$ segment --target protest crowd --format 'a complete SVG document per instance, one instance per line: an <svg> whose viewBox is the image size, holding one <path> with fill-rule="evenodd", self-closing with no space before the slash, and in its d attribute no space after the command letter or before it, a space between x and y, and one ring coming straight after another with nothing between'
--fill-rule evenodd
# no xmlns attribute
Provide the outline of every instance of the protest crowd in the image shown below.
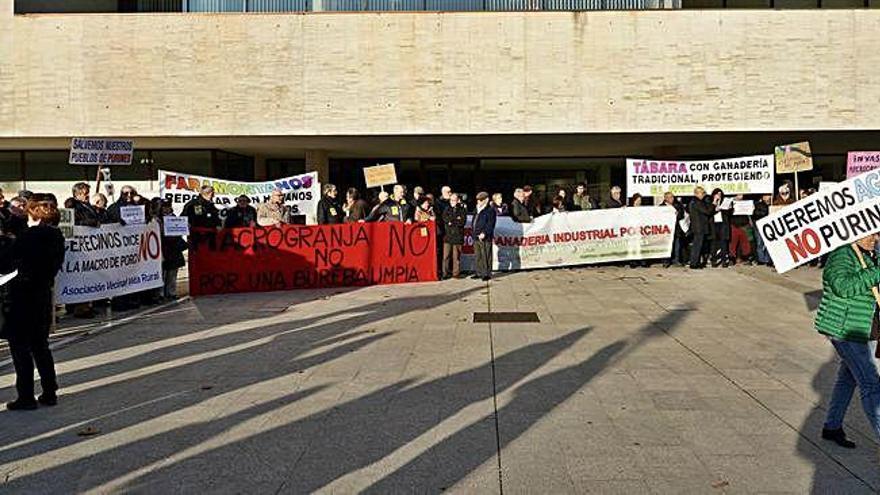
<svg viewBox="0 0 880 495"><path fill-rule="evenodd" d="M493 270L493 252L497 223L506 218L517 225L529 225L548 215L559 218L571 213L659 206L673 210L675 221L671 256L664 258L632 259L615 263L637 269L658 262L667 268L675 265L697 270L710 266L724 268L741 263L773 266L755 223L770 214L771 206L787 205L811 194L812 190L796 191L791 183L785 182L777 188L777 196L728 197L722 189L705 190L699 186L684 200L667 191L661 198L643 197L636 193L627 198L620 186L612 186L605 197L591 197L586 183L556 189L545 204L528 184L515 189L509 199L501 192L478 192L473 203L447 185L435 193L395 184L389 193L382 190L369 199L353 186L343 191L332 184L322 184L314 218L321 225L397 222L435 227L437 279L462 278L462 252L472 245L474 279L488 280ZM8 409L33 409L56 404L57 385L48 338L57 307L53 294L54 280L65 260L65 240L58 227L60 219L58 200L52 195L21 191L7 201L0 190L0 274L17 273L10 283L1 286L4 312L2 337L8 340L16 372L18 399L7 404ZM286 191L275 188L255 207L247 194L239 195L228 209L218 208L214 187L204 183L176 216L171 199L143 196L130 186L121 187L118 199L110 203L105 195L93 192L88 183L80 182L72 186L71 196L60 205L72 213L74 226L98 229L111 225L166 223L175 218L185 218L186 228L198 231L250 228L279 228L289 224L304 224L303 214L286 204ZM115 310L127 310L177 299L178 271L187 265L185 253L191 246L183 236L170 235L161 228L161 278L144 290L131 290L108 299L92 299L64 305L64 312L78 318L93 318L97 308L109 306ZM842 414L839 407L822 435L845 446L850 444L839 425ZM43 394L34 399L33 366L39 370ZM836 326L827 309L820 308L822 325ZM856 381L848 380L850 395ZM136 218L131 216L132 207L138 207ZM880 283L880 267L874 281Z"/></svg>

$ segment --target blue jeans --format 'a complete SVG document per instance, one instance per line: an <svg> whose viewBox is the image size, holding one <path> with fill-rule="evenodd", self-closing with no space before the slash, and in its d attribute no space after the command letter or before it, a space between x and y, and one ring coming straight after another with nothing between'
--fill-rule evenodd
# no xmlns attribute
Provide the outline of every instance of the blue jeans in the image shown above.
<svg viewBox="0 0 880 495"><path fill-rule="evenodd" d="M862 343L841 340L828 337L841 360L836 381L833 390L824 428L831 429L837 429L842 426L844 417L856 387L858 386L862 405L867 418L879 440L880 438L880 378L874 356L875 342Z"/></svg>
<svg viewBox="0 0 880 495"><path fill-rule="evenodd" d="M763 239L756 229L755 231L756 247L756 256L759 263L765 264L770 262L769 254L765 245Z"/></svg>

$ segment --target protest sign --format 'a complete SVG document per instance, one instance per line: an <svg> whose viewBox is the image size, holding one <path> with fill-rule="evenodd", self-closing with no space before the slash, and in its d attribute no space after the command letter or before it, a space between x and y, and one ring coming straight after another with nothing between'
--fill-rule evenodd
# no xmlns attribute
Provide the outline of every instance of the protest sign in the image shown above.
<svg viewBox="0 0 880 495"><path fill-rule="evenodd" d="M241 195L249 196L254 207L258 207L260 203L268 202L274 189L279 188L284 192L284 203L291 207L291 215L304 215L312 217L316 216L317 204L320 199L320 186L316 172L269 181L257 182L240 182L169 171L159 170L159 191L162 198L171 201L174 213L180 215L186 203L199 195L202 186L208 185L214 188L214 202L224 219L226 215L225 209L235 206L235 198Z"/></svg>
<svg viewBox="0 0 880 495"><path fill-rule="evenodd" d="M880 231L880 170L866 173L839 183L822 192L811 195L778 211L772 211L768 217L758 221L757 227L778 272L782 273L829 252L840 246L852 243L865 236Z"/></svg>
<svg viewBox="0 0 880 495"><path fill-rule="evenodd" d="M60 208L58 209L60 217L58 227L64 238L71 238L73 235L73 229L75 222L75 213L73 208Z"/></svg>
<svg viewBox="0 0 880 495"><path fill-rule="evenodd" d="M76 165L131 165L134 149L132 140L82 138L73 138L70 145L69 164Z"/></svg>
<svg viewBox="0 0 880 495"><path fill-rule="evenodd" d="M75 226L73 237L65 241L65 259L56 280L56 301L60 304L71 304L103 299L141 291L162 286L161 243L158 223L153 222L147 225L130 225L108 224L98 228Z"/></svg>
<svg viewBox="0 0 880 495"><path fill-rule="evenodd" d="M143 205L133 205L129 206L124 206L120 207L120 217L123 223L133 225L140 225L146 223L145 208Z"/></svg>
<svg viewBox="0 0 880 495"><path fill-rule="evenodd" d="M435 225L431 222L426 224L407 224L396 222L350 223L340 225L261 227L229 229L220 231L195 229L190 233L190 293L194 295L298 289L307 288L360 286L437 280Z"/></svg>
<svg viewBox="0 0 880 495"><path fill-rule="evenodd" d="M866 172L880 168L880 151L862 151L858 152L849 152L847 156L847 178L851 178Z"/></svg>
<svg viewBox="0 0 880 495"><path fill-rule="evenodd" d="M674 161L631 159L626 159L627 181L627 196L631 197L637 193L643 196L662 196L667 191L679 196L692 196L696 186L702 186L709 192L718 187L726 194L773 194L773 155L759 155L753 156L701 161Z"/></svg>
<svg viewBox="0 0 880 495"><path fill-rule="evenodd" d="M496 224L493 254L493 269L502 271L587 264L670 257L676 222L676 212L672 207L658 206L555 213L538 217L531 223L516 223L509 217L498 217ZM473 255L473 241L468 227L463 254ZM471 256L462 262L468 267L472 266L473 260Z"/></svg>
<svg viewBox="0 0 880 495"><path fill-rule="evenodd" d="M780 174L813 170L812 156L809 142L800 142L798 143L775 147L776 172Z"/></svg>
<svg viewBox="0 0 880 495"><path fill-rule="evenodd" d="M754 202L749 200L744 200L740 201L734 201L733 206L733 216L749 216L753 215L754 211Z"/></svg>
<svg viewBox="0 0 880 495"><path fill-rule="evenodd" d="M395 164L390 164L378 165L370 167L365 167L363 170L367 189L368 188L379 187L385 185L392 185L397 183Z"/></svg>
<svg viewBox="0 0 880 495"><path fill-rule="evenodd" d="M818 191L820 192L824 192L828 190L838 183L834 182L822 181L823 182L819 182Z"/></svg>
<svg viewBox="0 0 880 495"><path fill-rule="evenodd" d="M189 235L189 226L187 217L169 216L163 216L163 234L167 237L180 237Z"/></svg>

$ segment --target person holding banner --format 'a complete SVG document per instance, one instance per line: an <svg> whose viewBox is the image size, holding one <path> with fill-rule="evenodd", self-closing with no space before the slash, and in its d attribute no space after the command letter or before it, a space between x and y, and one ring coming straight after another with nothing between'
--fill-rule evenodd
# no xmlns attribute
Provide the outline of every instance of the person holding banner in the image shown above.
<svg viewBox="0 0 880 495"><path fill-rule="evenodd" d="M187 203L183 208L182 215L188 218L191 227L200 228L210 228L215 229L220 228L221 224L220 214L213 201L215 192L213 187L206 185L200 189L200 195Z"/></svg>
<svg viewBox="0 0 880 495"><path fill-rule="evenodd" d="M290 208L284 204L284 191L277 187L271 194L269 201L261 204L257 211L257 224L264 227L279 226L290 223Z"/></svg>
<svg viewBox="0 0 880 495"><path fill-rule="evenodd" d="M487 192L479 192L476 197L477 201L476 212L473 220L472 229L472 234L474 239L475 261L475 268L476 275L472 278L478 278L484 281L490 280L492 268L492 253L494 234L496 223L496 210L489 205L489 196Z"/></svg>
<svg viewBox="0 0 880 495"><path fill-rule="evenodd" d="M336 186L329 183L323 185L323 190L322 199L318 202L317 209L317 221L319 225L331 225L344 223L344 211L336 200L338 193Z"/></svg>
<svg viewBox="0 0 880 495"><path fill-rule="evenodd" d="M676 213L676 222L674 230L673 246L672 251L672 256L664 262L664 268L669 268L673 263L677 265L683 264L682 258L682 254L686 237L686 233L682 227L682 221L685 216L684 206L680 203L672 192L667 191L664 195L664 199L662 205L675 209Z"/></svg>
<svg viewBox="0 0 880 495"><path fill-rule="evenodd" d="M725 268L729 267L730 259L730 249L729 247L731 235L731 201L725 201L725 196L723 192L720 188L715 188L712 193L712 200L716 211L713 216L712 247L712 266L716 267L720 265Z"/></svg>
<svg viewBox="0 0 880 495"><path fill-rule="evenodd" d="M354 223L363 220L367 217L369 207L366 201L361 199L359 191L355 188L352 187L347 190L346 195L346 203L344 210L346 214L345 221L347 223Z"/></svg>
<svg viewBox="0 0 880 495"><path fill-rule="evenodd" d="M828 338L840 359L839 369L822 432L822 438L847 448L854 448L855 444L847 439L842 427L845 414L856 387L860 390L861 403L867 418L876 435L880 440L880 376L875 359L876 343L880 321L878 321L877 304L880 297L877 287L880 282L880 264L874 250L878 239L877 233L860 239L856 243L842 246L831 252L823 272L823 292L815 321L816 330Z"/></svg>
<svg viewBox="0 0 880 495"><path fill-rule="evenodd" d="M164 285L162 292L162 299L169 301L177 299L177 281L179 269L185 266L184 252L188 247L182 236L171 236L165 235L165 230L163 225L161 240L162 262L162 270ZM160 212L159 216L160 222L164 223L164 217L174 217L173 205L170 200L165 199L161 201Z"/></svg>
<svg viewBox="0 0 880 495"><path fill-rule="evenodd" d="M38 401L34 399L34 363L39 371L42 388L39 403L48 406L57 404L56 394L58 387L52 354L49 348L48 338L53 318L53 284L64 260L65 242L60 230L51 224L56 223L60 214L52 201L42 195L35 195L27 202L28 227L16 240L12 253L13 264L19 274L9 283L10 311L5 320L2 334L8 340L16 375L17 400L5 404L9 410L32 410L38 408Z"/></svg>
<svg viewBox="0 0 880 495"><path fill-rule="evenodd" d="M242 194L236 198L236 206L227 210L227 215L224 224L224 228L229 228L252 227L256 225L257 213L256 209L250 206L251 199L246 195Z"/></svg>

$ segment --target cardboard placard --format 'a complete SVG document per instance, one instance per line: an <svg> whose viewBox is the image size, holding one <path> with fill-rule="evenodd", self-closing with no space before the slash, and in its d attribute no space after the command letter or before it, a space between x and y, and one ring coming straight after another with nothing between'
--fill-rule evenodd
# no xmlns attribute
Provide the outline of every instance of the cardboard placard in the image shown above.
<svg viewBox="0 0 880 495"><path fill-rule="evenodd" d="M366 185L367 188L379 187L385 185L392 185L397 183L395 164L391 163L391 164L378 165L370 167L363 168Z"/></svg>
<svg viewBox="0 0 880 495"><path fill-rule="evenodd" d="M753 201L747 200L743 200L739 201L734 201L733 206L733 216L749 216L753 215L755 206Z"/></svg>
<svg viewBox="0 0 880 495"><path fill-rule="evenodd" d="M800 142L787 145L777 146L775 150L776 171L778 174L793 173L803 171L808 171L813 169L812 155L809 142Z"/></svg>
<svg viewBox="0 0 880 495"><path fill-rule="evenodd" d="M847 156L847 178L851 178L861 174L867 172L880 168L880 151L860 151L858 152L849 152Z"/></svg>
<svg viewBox="0 0 880 495"><path fill-rule="evenodd" d="M57 225L66 239L73 237L73 229L75 222L75 216L74 209L70 208L60 208L58 209L60 216L59 225Z"/></svg>

